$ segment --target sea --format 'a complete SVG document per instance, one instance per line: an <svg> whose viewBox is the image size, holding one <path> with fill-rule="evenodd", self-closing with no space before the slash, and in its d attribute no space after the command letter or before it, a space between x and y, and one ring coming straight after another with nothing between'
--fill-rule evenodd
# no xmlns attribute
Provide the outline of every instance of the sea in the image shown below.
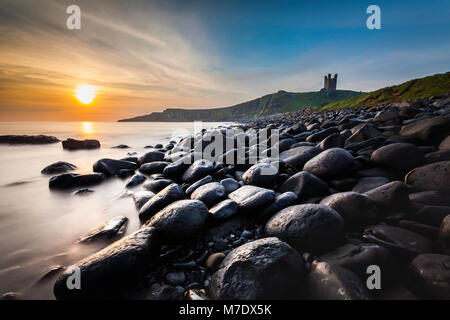
<svg viewBox="0 0 450 320"><path fill-rule="evenodd" d="M33 135L41 134L55 136L61 140L69 138L80 139L98 139L102 145L100 149L90 150L68 151L63 149L61 143L42 145L12 145L0 144L0 295L11 292L24 299L54 299L53 285L56 272L47 272L58 270L63 266L69 266L79 260L101 249L102 244L79 244L78 239L105 222L117 216L125 216L129 219L126 234L133 232L140 227L138 215L131 196L132 192L143 190L142 185L127 192L125 186L128 179L110 178L98 186L88 187L95 192L81 196L74 194L73 190L64 192L50 190L48 186L50 176L41 174L41 170L48 165L58 161L66 161L76 165L78 169L74 173L90 173L94 162L102 158L120 159L131 155L140 156L149 150L144 147L160 143L165 145L172 140L177 141L186 135L195 133L204 128L214 128L227 123L159 122L138 123L134 122L0 122L0 135L16 134ZM129 149L117 149L113 147L122 144L129 145Z"/></svg>

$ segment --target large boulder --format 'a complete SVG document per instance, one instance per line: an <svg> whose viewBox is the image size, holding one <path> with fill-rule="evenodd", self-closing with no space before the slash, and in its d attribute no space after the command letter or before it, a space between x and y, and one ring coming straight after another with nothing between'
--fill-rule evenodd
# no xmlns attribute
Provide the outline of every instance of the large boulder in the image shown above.
<svg viewBox="0 0 450 320"><path fill-rule="evenodd" d="M438 254L420 254L411 262L410 267L411 277L412 279L411 284L417 293L419 295L424 298L433 299L443 299L447 300L450 299L450 256Z"/></svg>
<svg viewBox="0 0 450 320"><path fill-rule="evenodd" d="M63 173L75 170L78 168L76 166L70 163L63 161L58 161L42 169L41 173L44 174L56 174Z"/></svg>
<svg viewBox="0 0 450 320"><path fill-rule="evenodd" d="M273 200L275 196L275 191L267 189L254 186L247 185L240 188L228 195L229 198L235 201L242 210L250 212L254 212L259 210L270 204Z"/></svg>
<svg viewBox="0 0 450 320"><path fill-rule="evenodd" d="M183 182L187 182L188 183L192 182L197 181L213 172L214 170L214 164L210 161L205 159L201 159L196 161L192 164L189 167L184 173L182 177Z"/></svg>
<svg viewBox="0 0 450 320"><path fill-rule="evenodd" d="M185 194L181 188L178 184L173 183L168 186L159 192L153 197L140 209L139 214L140 222L144 222L164 208L175 201L185 199Z"/></svg>
<svg viewBox="0 0 450 320"><path fill-rule="evenodd" d="M425 162L425 158L423 153L421 149L416 146L412 144L406 143L393 143L379 148L373 152L370 159L376 166L388 169L397 172L404 173L409 171L424 164Z"/></svg>
<svg viewBox="0 0 450 320"><path fill-rule="evenodd" d="M238 206L236 202L230 199L227 199L220 202L215 205L209 210L209 214L216 219L226 219L237 213L238 210Z"/></svg>
<svg viewBox="0 0 450 320"><path fill-rule="evenodd" d="M98 140L90 139L84 140L69 139L62 141L63 150L64 149L69 150L94 149L100 148L100 143Z"/></svg>
<svg viewBox="0 0 450 320"><path fill-rule="evenodd" d="M368 191L364 193L369 196L376 204L378 206L380 214L384 216L401 212L408 212L411 207L411 203L409 197L409 191L406 185L399 181L394 181L389 183Z"/></svg>
<svg viewBox="0 0 450 320"><path fill-rule="evenodd" d="M144 165L142 164L149 163L159 161L163 161L165 155L164 153L160 151L154 150L155 151L150 151L145 154L138 159L139 166L140 165Z"/></svg>
<svg viewBox="0 0 450 320"><path fill-rule="evenodd" d="M249 168L243 175L242 178L245 184L250 185L266 188L273 188L276 182L279 173L276 167L269 163L258 163Z"/></svg>
<svg viewBox="0 0 450 320"><path fill-rule="evenodd" d="M213 182L205 184L199 187L191 194L190 198L193 200L198 200L204 202L207 207L211 207L212 205L216 203L223 198L224 198L226 194L225 189L219 182Z"/></svg>
<svg viewBox="0 0 450 320"><path fill-rule="evenodd" d="M258 219L262 220L266 220L273 216L274 214L287 207L291 205L298 198L296 194L290 191L287 191L276 196L273 202L268 206L259 214L258 215Z"/></svg>
<svg viewBox="0 0 450 320"><path fill-rule="evenodd" d="M159 250L159 245L157 235L152 227L144 227L137 231L84 259L76 263L73 268L69 268L59 276L54 286L54 294L57 299L87 299L124 298L125 292L124 287L130 285L134 282L136 275L140 273L148 262L148 259L155 255ZM79 269L80 289L70 289L67 284L71 282L71 276L75 276Z"/></svg>
<svg viewBox="0 0 450 320"><path fill-rule="evenodd" d="M162 243L168 244L175 243L181 243L190 239L201 232L208 216L208 210L203 202L196 200L180 200L171 204L160 211L148 220L145 226L153 227L158 231Z"/></svg>
<svg viewBox="0 0 450 320"><path fill-rule="evenodd" d="M238 247L228 254L220 266L218 271L213 274L208 290L210 296L215 299L238 300L273 299L293 299L298 297L301 292L302 286L302 282L305 272L305 264L303 258L294 249L284 242L276 238L264 238L250 242Z"/></svg>
<svg viewBox="0 0 450 320"><path fill-rule="evenodd" d="M282 193L287 192L291 192L295 193L300 200L307 199L313 197L320 197L325 196L329 194L329 189L327 184L313 174L305 171L303 171L293 175L284 182L280 187L278 191Z"/></svg>
<svg viewBox="0 0 450 320"><path fill-rule="evenodd" d="M145 184L144 185L143 187L147 190L152 192L157 193L159 192L168 186L174 183L175 182L169 179L159 179L157 180L152 180Z"/></svg>
<svg viewBox="0 0 450 320"><path fill-rule="evenodd" d="M298 171L302 170L305 163L323 151L319 148L314 146L300 146L280 153L279 158L284 162L286 166L290 167Z"/></svg>
<svg viewBox="0 0 450 320"><path fill-rule="evenodd" d="M90 186L101 183L105 179L105 175L102 173L96 173L80 175L80 174L68 173L52 177L49 181L49 189L67 189Z"/></svg>
<svg viewBox="0 0 450 320"><path fill-rule="evenodd" d="M212 182L213 180L211 176L209 175L197 181L188 187L185 192L187 196L189 196L199 187Z"/></svg>
<svg viewBox="0 0 450 320"><path fill-rule="evenodd" d="M313 300L367 300L371 299L368 291L365 285L354 273L338 265L331 264L326 262L319 262L315 261L312 265L312 267L305 280L305 298Z"/></svg>
<svg viewBox="0 0 450 320"><path fill-rule="evenodd" d="M153 161L155 162L144 163L144 164L140 166L139 171L144 174L149 175L151 175L157 173L163 173L164 169L170 164L169 162L161 161Z"/></svg>
<svg viewBox="0 0 450 320"><path fill-rule="evenodd" d="M119 216L108 221L103 224L95 229L91 231L80 239L79 242L83 243L87 243L95 241L103 241L112 239L117 237L123 235L128 221L128 218L124 216Z"/></svg>
<svg viewBox="0 0 450 320"><path fill-rule="evenodd" d="M96 172L100 172L106 175L107 176L114 176L118 174L120 170L125 169L129 169L133 170L137 168L137 164L133 162L120 160L111 159L103 158L105 159L101 159L94 163L93 167L93 171Z"/></svg>
<svg viewBox="0 0 450 320"><path fill-rule="evenodd" d="M406 125L401 128L400 135L405 136L410 136L420 140L421 141L426 144L430 144L437 145L450 133L450 116L437 116L430 118L426 119L417 121Z"/></svg>
<svg viewBox="0 0 450 320"><path fill-rule="evenodd" d="M379 213L378 212L378 208L376 204L369 196L354 192L345 192L333 194L323 199L320 203L329 207L337 211L344 219L346 228L351 229L359 229L373 224L377 222Z"/></svg>
<svg viewBox="0 0 450 320"><path fill-rule="evenodd" d="M275 214L267 223L265 227L265 234L268 236L278 237L290 244L300 252L321 253L326 251L338 245L343 240L344 232L344 221L338 212L324 205L318 204L307 204L303 205L297 205L288 207Z"/></svg>
<svg viewBox="0 0 450 320"><path fill-rule="evenodd" d="M59 142L59 141L60 140L53 136L39 135L32 136L28 135L1 135L0 138L0 143L3 144L47 144Z"/></svg>
<svg viewBox="0 0 450 320"><path fill-rule="evenodd" d="M305 164L303 170L307 171L312 173L320 178L331 178L341 176L350 171L353 166L353 156L349 152L344 149L340 148L331 148L321 153L310 160Z"/></svg>
<svg viewBox="0 0 450 320"><path fill-rule="evenodd" d="M408 173L405 178L405 183L413 187L415 190L420 191L434 190L447 195L450 195L450 161L443 161L430 164L420 167L416 168Z"/></svg>

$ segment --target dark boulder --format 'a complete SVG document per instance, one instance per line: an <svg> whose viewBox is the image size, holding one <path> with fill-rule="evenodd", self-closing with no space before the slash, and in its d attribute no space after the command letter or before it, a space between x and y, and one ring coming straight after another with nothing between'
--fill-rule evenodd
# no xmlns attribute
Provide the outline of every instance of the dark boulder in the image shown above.
<svg viewBox="0 0 450 320"><path fill-rule="evenodd" d="M231 193L238 189L240 186L240 185L235 179L231 178L227 178L220 181L220 184L224 186L225 189L227 194Z"/></svg>
<svg viewBox="0 0 450 320"><path fill-rule="evenodd" d="M140 166L139 171L144 174L149 175L157 173L163 173L164 169L169 165L169 162L161 161L156 161L152 162L146 163Z"/></svg>
<svg viewBox="0 0 450 320"><path fill-rule="evenodd" d="M0 144L47 144L59 142L59 141L60 140L53 136L39 135L32 136L26 135L1 135L0 138Z"/></svg>
<svg viewBox="0 0 450 320"><path fill-rule="evenodd" d="M319 148L314 146L301 146L286 151L279 154L279 158L284 162L286 166L298 171L302 170L305 163L323 151Z"/></svg>
<svg viewBox="0 0 450 320"><path fill-rule="evenodd" d="M96 172L100 172L106 175L107 176L113 176L118 175L119 171L124 169L128 169L133 170L137 168L137 164L136 163L127 161L111 159L103 158L105 159L101 159L94 163L93 167L93 171Z"/></svg>
<svg viewBox="0 0 450 320"><path fill-rule="evenodd" d="M272 165L268 163L258 163L249 168L243 175L242 178L245 184L250 185L266 188L273 188L279 173L277 168Z"/></svg>
<svg viewBox="0 0 450 320"><path fill-rule="evenodd" d="M370 159L376 166L388 169L394 171L394 172L405 173L411 170L424 164L425 162L425 158L423 152L416 146L412 144L406 143L393 143L379 148L373 152Z"/></svg>
<svg viewBox="0 0 450 320"><path fill-rule="evenodd" d="M411 186L415 191L420 191L434 190L450 196L450 161L445 161L426 165L421 167L416 168L408 173L405 178L405 183Z"/></svg>
<svg viewBox="0 0 450 320"><path fill-rule="evenodd" d="M432 299L443 299L447 300L450 299L450 256L438 254L420 254L410 263L411 280L411 284L417 294L423 298Z"/></svg>
<svg viewBox="0 0 450 320"><path fill-rule="evenodd" d="M338 245L342 242L344 234L344 221L340 215L333 209L321 204L305 204L287 207L276 214L268 221L265 227L265 234L268 236L278 237L290 244L300 252L322 253Z"/></svg>
<svg viewBox="0 0 450 320"><path fill-rule="evenodd" d="M49 189L67 189L90 186L101 183L105 179L105 175L102 173L98 173L86 174L82 175L70 173L64 174L52 177L49 181Z"/></svg>
<svg viewBox="0 0 450 320"><path fill-rule="evenodd" d="M292 176L283 183L280 187L278 191L282 193L290 191L296 194L299 199L307 199L313 197L318 197L325 196L329 194L329 189L327 184L320 179L314 175L306 171L302 171Z"/></svg>
<svg viewBox="0 0 450 320"><path fill-rule="evenodd" d="M180 200L185 199L185 194L179 185L173 183L163 189L159 192L153 197L140 209L139 213L139 217L141 222L145 222L151 217L170 204L176 201Z"/></svg>
<svg viewBox="0 0 450 320"><path fill-rule="evenodd" d="M290 191L287 191L275 197L275 200L259 214L258 214L257 218L260 220L266 220L270 218L276 213L285 208L291 205L298 198L296 194Z"/></svg>
<svg viewBox="0 0 450 320"><path fill-rule="evenodd" d="M132 195L134 202L137 209L139 210L155 195L153 192L149 191L139 191L135 193Z"/></svg>
<svg viewBox="0 0 450 320"><path fill-rule="evenodd" d="M405 136L410 136L420 140L424 143L427 144L439 145L445 137L449 136L450 130L450 117L442 116L437 116L430 118L426 119L417 121L403 126L400 132L400 135Z"/></svg>
<svg viewBox="0 0 450 320"><path fill-rule="evenodd" d="M353 166L353 156L349 152L344 149L338 148L331 148L321 153L310 160L305 164L303 170L312 173L320 178L331 178L344 175L350 171Z"/></svg>
<svg viewBox="0 0 450 320"><path fill-rule="evenodd" d="M208 207L210 207L226 196L225 188L218 182L211 182L197 188L191 195L190 198L193 200L198 200L203 202Z"/></svg>
<svg viewBox="0 0 450 320"><path fill-rule="evenodd" d="M293 299L298 297L302 287L302 282L305 272L305 264L303 259L292 247L276 238L265 238L247 243L235 249L226 256L217 272L213 273L208 289L209 294L213 299L240 300L271 299Z"/></svg>
<svg viewBox="0 0 450 320"><path fill-rule="evenodd" d="M364 193L369 196L376 204L378 206L380 214L384 216L401 212L408 212L411 207L411 203L409 199L409 191L406 185L398 181L394 181L389 183L368 191Z"/></svg>
<svg viewBox="0 0 450 320"><path fill-rule="evenodd" d="M184 173L182 177L183 182L192 182L197 181L206 176L210 174L215 170L212 162L208 160L204 159L201 159L196 161L191 165L189 167Z"/></svg>
<svg viewBox="0 0 450 320"><path fill-rule="evenodd" d="M69 150L94 149L100 148L100 142L97 140L92 139L84 140L67 139L67 140L62 141L63 150L64 149Z"/></svg>
<svg viewBox="0 0 450 320"><path fill-rule="evenodd" d="M56 174L63 173L75 170L78 168L76 166L70 163L63 161L58 161L42 169L41 173L44 174Z"/></svg>
<svg viewBox="0 0 450 320"><path fill-rule="evenodd" d="M175 182L169 179L159 179L157 180L152 180L147 183L143 186L146 190L156 193L160 192L162 190L168 186L174 183Z"/></svg>
<svg viewBox="0 0 450 320"><path fill-rule="evenodd" d="M390 181L388 178L384 177L367 177L365 178L361 178L355 186L354 186L352 191L360 193L363 193L389 183Z"/></svg>
<svg viewBox="0 0 450 320"><path fill-rule="evenodd" d="M247 185L240 188L228 195L229 198L235 201L242 210L250 212L254 212L259 210L270 204L273 200L275 196L275 191L267 189L254 186Z"/></svg>
<svg viewBox="0 0 450 320"><path fill-rule="evenodd" d="M181 243L190 239L201 232L208 216L208 210L203 202L196 200L179 200L169 205L150 218L145 225L146 226L154 227L160 236L161 242L166 244L177 243Z"/></svg>
<svg viewBox="0 0 450 320"><path fill-rule="evenodd" d="M119 216L108 221L102 225L91 231L80 239L79 242L83 243L87 243L95 241L106 241L123 235L125 231L126 225L128 221L128 218L123 216Z"/></svg>
<svg viewBox="0 0 450 320"><path fill-rule="evenodd" d="M343 148L345 140L340 133L335 133L327 137L320 142L318 146L323 150L326 150L332 148Z"/></svg>
<svg viewBox="0 0 450 320"><path fill-rule="evenodd" d="M144 165L142 164L158 161L163 161L164 157L165 156L163 152L157 151L151 151L149 152L148 152L139 158L138 161L139 165Z"/></svg>
<svg viewBox="0 0 450 320"><path fill-rule="evenodd" d="M213 180L211 176L209 175L197 181L191 185L186 189L186 195L189 196L199 187L212 182Z"/></svg>
<svg viewBox="0 0 450 320"><path fill-rule="evenodd" d="M137 186L143 183L147 178L145 176L138 174L136 174L136 175L132 177L128 183L126 185L127 188L132 188Z"/></svg>
<svg viewBox="0 0 450 320"><path fill-rule="evenodd" d="M218 203L210 209L209 210L209 214L216 219L226 219L237 213L238 209L238 206L236 202L230 199L226 199Z"/></svg>

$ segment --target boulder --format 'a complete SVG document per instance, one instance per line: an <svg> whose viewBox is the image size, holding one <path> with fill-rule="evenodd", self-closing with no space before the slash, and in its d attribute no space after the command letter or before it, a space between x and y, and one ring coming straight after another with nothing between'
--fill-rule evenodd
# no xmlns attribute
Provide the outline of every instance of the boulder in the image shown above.
<svg viewBox="0 0 450 320"><path fill-rule="evenodd" d="M137 186L143 183L146 179L146 177L142 175L138 174L136 174L136 175L132 177L128 183L126 185L127 188L132 188Z"/></svg>
<svg viewBox="0 0 450 320"><path fill-rule="evenodd" d="M191 195L190 198L193 200L198 200L203 202L208 207L210 207L221 199L226 196L225 188L218 182L211 182L197 188Z"/></svg>
<svg viewBox="0 0 450 320"><path fill-rule="evenodd" d="M363 193L381 186L389 183L390 181L388 178L384 177L367 177L365 178L361 178L354 187L352 191L360 193Z"/></svg>
<svg viewBox="0 0 450 320"><path fill-rule="evenodd" d="M244 173L242 177L245 184L250 185L266 188L273 188L279 174L278 169L269 163L259 163L252 166Z"/></svg>
<svg viewBox="0 0 450 320"><path fill-rule="evenodd" d="M247 185L240 188L228 195L229 198L235 201L242 210L250 212L255 212L264 207L270 204L273 200L275 196L275 191L267 189L254 186Z"/></svg>
<svg viewBox="0 0 450 320"><path fill-rule="evenodd" d="M375 202L379 209L379 213L384 216L401 212L408 212L411 207L411 203L409 199L409 191L406 185L398 181L394 181L389 183L368 191L364 193L367 195Z"/></svg>
<svg viewBox="0 0 450 320"><path fill-rule="evenodd" d="M154 150L156 151L152 151L148 152L139 158L138 161L139 165L141 165L141 166L146 163L149 163L157 161L163 161L165 154L162 152L158 151Z"/></svg>
<svg viewBox="0 0 450 320"><path fill-rule="evenodd" d="M157 235L154 229L150 227L144 227L135 232L86 258L77 263L73 266L80 269L69 268L60 275L54 286L54 294L57 299L91 299L124 298L125 292L124 287L132 284L135 280L136 275L140 273L148 262L148 259L154 256L159 250L159 245ZM69 279L77 270L79 270L81 288L76 290L69 289L67 285Z"/></svg>
<svg viewBox="0 0 450 320"><path fill-rule="evenodd" d="M228 300L284 299L294 299L298 297L302 287L302 282L305 272L305 264L303 258L291 247L287 244L276 238L264 238L244 244L235 249L228 254L221 264L217 272L213 274L208 289L209 294L213 299Z"/></svg>
<svg viewBox="0 0 450 320"><path fill-rule="evenodd" d="M41 173L44 174L56 174L63 173L75 170L78 168L76 166L70 163L63 161L58 161L42 169Z"/></svg>
<svg viewBox="0 0 450 320"><path fill-rule="evenodd" d="M439 150L450 150L450 135L446 137L439 145Z"/></svg>
<svg viewBox="0 0 450 320"><path fill-rule="evenodd" d="M344 219L334 210L324 205L318 204L306 204L287 207L276 214L268 221L265 227L265 234L270 237L277 237L285 241L290 244L300 252L322 253L338 245L343 240L344 232Z"/></svg>
<svg viewBox="0 0 450 320"><path fill-rule="evenodd" d="M323 151L319 148L314 146L300 146L280 153L279 158L284 162L286 166L298 171L302 170L305 163Z"/></svg>
<svg viewBox="0 0 450 320"><path fill-rule="evenodd" d="M189 196L199 187L204 185L213 181L212 177L209 175L197 181L191 185L186 189L186 195Z"/></svg>
<svg viewBox="0 0 450 320"><path fill-rule="evenodd" d="M238 189L240 186L238 182L235 179L231 178L227 178L220 181L220 184L224 186L225 189L227 194L231 193Z"/></svg>
<svg viewBox="0 0 450 320"><path fill-rule="evenodd" d="M107 176L113 176L118 175L119 171L124 169L128 169L132 170L137 169L137 164L133 162L120 160L111 159L103 158L105 159L101 159L94 163L93 167L93 171L96 172L100 172L106 175Z"/></svg>
<svg viewBox="0 0 450 320"><path fill-rule="evenodd" d="M155 195L153 192L149 191L139 191L135 193L132 195L134 202L137 209L139 210Z"/></svg>
<svg viewBox="0 0 450 320"><path fill-rule="evenodd" d="M169 179L160 179L158 180L152 180L147 183L143 186L146 190L151 191L155 193L157 193L159 192L168 186L174 183L175 182Z"/></svg>
<svg viewBox="0 0 450 320"><path fill-rule="evenodd" d="M96 149L100 148L100 142L97 140L92 139L82 140L69 139L62 141L62 143L63 149L70 150L75 150L88 149L86 150L92 149Z"/></svg>
<svg viewBox="0 0 450 320"><path fill-rule="evenodd" d="M288 191L283 193L276 196L274 201L267 207L263 210L261 214L258 214L257 218L260 220L266 220L273 216L274 214L287 207L291 205L298 198L296 194L290 191Z"/></svg>
<svg viewBox="0 0 450 320"><path fill-rule="evenodd" d="M125 231L126 225L128 221L128 217L120 216L110 220L106 222L102 225L91 231L80 239L79 242L83 243L87 243L95 241L102 241L109 240L113 238L116 238L123 235Z"/></svg>
<svg viewBox="0 0 450 320"><path fill-rule="evenodd" d="M101 183L105 179L105 175L102 173L85 174L83 175L68 173L52 177L49 181L49 189L67 189L90 186Z"/></svg>
<svg viewBox="0 0 450 320"><path fill-rule="evenodd" d="M338 133L333 133L335 134L330 135L320 142L318 146L323 150L326 150L332 148L343 148L345 140L342 135Z"/></svg>
<svg viewBox="0 0 450 320"><path fill-rule="evenodd" d="M140 222L144 222L164 208L175 201L185 199L185 194L179 185L173 183L168 186L159 192L153 197L140 209L139 214Z"/></svg>
<svg viewBox="0 0 450 320"><path fill-rule="evenodd" d="M60 140L53 136L39 135L29 136L31 135L1 135L0 138L0 144L47 144L59 142L59 141Z"/></svg>
<svg viewBox="0 0 450 320"><path fill-rule="evenodd" d="M394 172L405 173L411 170L424 164L425 162L425 158L423 152L416 146L412 144L406 143L393 143L379 148L373 152L370 159L374 164L376 166L388 169L394 171Z"/></svg>
<svg viewBox="0 0 450 320"><path fill-rule="evenodd" d="M182 181L188 183L200 180L202 178L210 174L214 171L214 166L212 162L208 160L204 159L201 159L196 161L191 165L189 167L184 173L182 177Z"/></svg>
<svg viewBox="0 0 450 320"><path fill-rule="evenodd" d="M209 214L216 219L226 219L237 213L238 209L238 206L236 202L230 199L227 199L220 202L215 205L210 209L209 210Z"/></svg>
<svg viewBox="0 0 450 320"><path fill-rule="evenodd" d="M169 162L161 161L153 161L155 162L144 163L144 164L140 166L139 171L144 174L149 175L157 173L163 173L164 169L170 164Z"/></svg>
<svg viewBox="0 0 450 320"><path fill-rule="evenodd" d="M405 136L410 136L420 140L424 143L427 144L439 145L445 137L449 136L450 130L450 117L442 116L438 116L430 118L421 120L406 125L401 128L400 135Z"/></svg>
<svg viewBox="0 0 450 320"><path fill-rule="evenodd" d="M344 174L349 172L353 166L353 156L349 152L344 149L340 148L331 148L321 153L310 160L304 165L303 170L311 173L315 175L320 178L331 178L344 175Z"/></svg>
<svg viewBox="0 0 450 320"><path fill-rule="evenodd" d="M196 200L179 200L169 205L150 218L145 225L151 227L155 228L160 236L161 242L167 244L180 243L189 240L201 232L208 216L208 210L203 202Z"/></svg>
<svg viewBox="0 0 450 320"><path fill-rule="evenodd" d="M430 164L420 167L416 168L408 173L405 178L405 183L411 186L415 191L421 191L434 190L447 195L450 195L450 161L443 161Z"/></svg>
<svg viewBox="0 0 450 320"><path fill-rule="evenodd" d="M320 179L314 175L306 171L302 171L292 176L283 183L280 187L278 191L282 193L290 191L296 194L300 201L306 199L313 197L320 197L325 196L329 194L329 189L327 184Z"/></svg>
<svg viewBox="0 0 450 320"><path fill-rule="evenodd" d="M411 284L417 294L423 298L432 299L443 299L447 300L450 299L450 256L438 254L420 254L410 263Z"/></svg>

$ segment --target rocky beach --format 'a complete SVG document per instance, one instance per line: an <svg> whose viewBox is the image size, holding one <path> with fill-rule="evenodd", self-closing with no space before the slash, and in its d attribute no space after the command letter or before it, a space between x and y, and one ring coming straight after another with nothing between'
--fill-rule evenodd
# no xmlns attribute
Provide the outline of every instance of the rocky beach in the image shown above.
<svg viewBox="0 0 450 320"><path fill-rule="evenodd" d="M48 188L89 195L90 187L111 179L122 179L124 189L131 193L136 209L132 214L138 216L142 226L137 231L124 236L127 218L118 216L86 234L80 241L104 243L103 248L71 266L65 266L45 276L53 281L55 299L143 299L158 300L261 299L364 299L450 299L450 95L363 107L323 111L311 108L203 131L163 145L148 146L145 153L117 159L103 158L93 164L91 174L69 173L76 167L67 161L50 164L42 172L51 175ZM70 141L70 148L98 148L101 143ZM262 140L261 132L271 133ZM40 137L46 143L54 139ZM127 149L127 145L118 145L118 149ZM15 298L13 292L3 298ZM371 276L375 268L378 278ZM217 148L218 140L223 149Z"/></svg>

